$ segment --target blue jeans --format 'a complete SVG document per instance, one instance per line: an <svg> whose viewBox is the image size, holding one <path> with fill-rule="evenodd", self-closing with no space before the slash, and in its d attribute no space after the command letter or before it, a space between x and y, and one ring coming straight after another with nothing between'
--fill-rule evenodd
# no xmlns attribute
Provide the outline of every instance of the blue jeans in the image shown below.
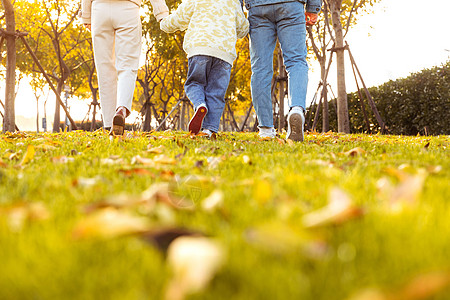
<svg viewBox="0 0 450 300"><path fill-rule="evenodd" d="M200 104L205 104L208 110L203 122L202 128L217 132L219 129L220 121L225 105L225 95L230 81L231 69L231 65L223 60L214 57L202 55L196 55L188 58L188 73L184 88L187 96L193 104L196 110Z"/></svg>
<svg viewBox="0 0 450 300"><path fill-rule="evenodd" d="M290 107L297 106L305 107L308 78L308 65L306 59L307 51L306 38L305 12L303 3L296 1L251 7L249 11L250 35L250 55L252 72L251 81L251 89L253 102L257 115L260 126L267 127L273 127L273 115L271 93L271 82L273 75L273 55L276 43L278 37L283 54L284 61L288 75L288 102Z"/></svg>

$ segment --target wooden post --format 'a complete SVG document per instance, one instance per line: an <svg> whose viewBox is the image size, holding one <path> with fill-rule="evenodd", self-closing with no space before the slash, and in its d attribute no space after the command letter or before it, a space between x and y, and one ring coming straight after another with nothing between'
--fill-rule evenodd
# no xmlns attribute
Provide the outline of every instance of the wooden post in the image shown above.
<svg viewBox="0 0 450 300"><path fill-rule="evenodd" d="M360 72L356 64L347 42L346 43L346 47L348 51L350 58L352 64L354 65L362 84L368 98L369 105L370 105L379 125L380 125L381 133L384 133L385 129L385 124L380 115L377 109L374 101L367 88Z"/></svg>
<svg viewBox="0 0 450 300"><path fill-rule="evenodd" d="M166 117L164 118L156 129L155 131L157 131L164 125L166 121L178 107L179 105L183 100L184 99L180 99L177 103L172 109Z"/></svg>
<svg viewBox="0 0 450 300"><path fill-rule="evenodd" d="M242 125L241 126L240 130L241 132L245 130L244 129L250 115L251 111L253 107L253 103L251 103L251 105L248 110L245 118Z"/></svg>
<svg viewBox="0 0 450 300"><path fill-rule="evenodd" d="M354 65L355 64L351 63L352 69L357 87L357 89L359 97L359 102L363 113L364 119L367 127L367 131L369 134L371 130L370 128L370 124L365 107L361 91L357 78Z"/></svg>

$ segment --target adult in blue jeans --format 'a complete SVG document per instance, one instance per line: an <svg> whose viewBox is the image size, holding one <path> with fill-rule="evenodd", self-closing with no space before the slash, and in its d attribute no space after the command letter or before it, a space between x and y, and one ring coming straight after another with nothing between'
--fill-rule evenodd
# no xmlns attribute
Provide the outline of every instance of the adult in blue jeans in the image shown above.
<svg viewBox="0 0 450 300"><path fill-rule="evenodd" d="M304 113L308 80L308 65L306 59L307 54L306 37L306 25L313 25L317 20L317 16L321 9L322 0L245 0L245 5L248 11L248 18L250 25L250 53L252 74L251 79L251 90L253 102L259 122L259 137L264 138L273 138L276 134L273 124L273 115L271 93L271 82L273 74L273 55L277 39L280 43L288 76L288 98L290 109L287 120L288 124L287 138L296 141L303 141L303 135L305 118Z"/></svg>

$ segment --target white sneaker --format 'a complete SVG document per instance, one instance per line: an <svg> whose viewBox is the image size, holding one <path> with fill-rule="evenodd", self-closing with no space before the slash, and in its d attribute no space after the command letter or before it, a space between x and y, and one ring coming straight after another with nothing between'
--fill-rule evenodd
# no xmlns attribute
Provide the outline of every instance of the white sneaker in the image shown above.
<svg viewBox="0 0 450 300"><path fill-rule="evenodd" d="M276 134L277 134L276 130L272 127L269 128L265 127L259 127L259 135L258 133L259 138L275 138Z"/></svg>
<svg viewBox="0 0 450 300"><path fill-rule="evenodd" d="M207 129L203 129L201 132L205 134L209 137L211 137L213 133L211 130Z"/></svg>
<svg viewBox="0 0 450 300"><path fill-rule="evenodd" d="M291 110L288 115L287 119L288 123L288 129L286 139L290 139L294 141L303 141L304 139L304 128L305 118L304 113L302 108L298 106L294 106Z"/></svg>

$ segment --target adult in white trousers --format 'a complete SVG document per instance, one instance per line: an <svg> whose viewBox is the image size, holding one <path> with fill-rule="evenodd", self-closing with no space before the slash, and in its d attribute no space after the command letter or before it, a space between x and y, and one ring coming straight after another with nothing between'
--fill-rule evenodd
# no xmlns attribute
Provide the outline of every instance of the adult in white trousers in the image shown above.
<svg viewBox="0 0 450 300"><path fill-rule="evenodd" d="M140 0L82 0L82 18L85 26L91 29L95 64L97 73L100 99L104 128L117 135L124 134L125 119L130 113L135 86L141 49L142 28L140 18Z"/></svg>

